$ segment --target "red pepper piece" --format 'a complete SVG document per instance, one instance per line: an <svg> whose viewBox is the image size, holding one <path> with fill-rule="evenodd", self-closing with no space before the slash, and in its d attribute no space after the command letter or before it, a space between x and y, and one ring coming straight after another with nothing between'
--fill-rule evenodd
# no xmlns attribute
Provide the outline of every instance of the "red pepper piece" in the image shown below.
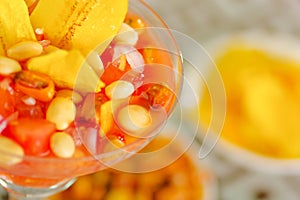
<svg viewBox="0 0 300 200"><path fill-rule="evenodd" d="M55 87L54 83L51 79L51 78L43 74L36 72L23 70L17 73L14 78L15 84L15 88L20 91L36 99L41 101L46 102L50 101L53 97L55 93Z"/></svg>

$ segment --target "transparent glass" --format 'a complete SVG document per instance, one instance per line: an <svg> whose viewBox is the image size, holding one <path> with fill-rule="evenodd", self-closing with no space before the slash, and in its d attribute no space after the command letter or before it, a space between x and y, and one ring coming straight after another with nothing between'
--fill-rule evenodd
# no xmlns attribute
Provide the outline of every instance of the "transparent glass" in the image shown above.
<svg viewBox="0 0 300 200"><path fill-rule="evenodd" d="M131 156L136 152L143 148L160 130L160 125L151 129L151 134L147 137L138 138L121 148L116 148L104 151L93 151L87 142L85 146L90 155L88 156L80 156L77 158L54 158L27 156L24 157L22 162L11 166L0 166L0 183L10 195L10 199L41 199L68 188L76 179L76 177L102 170ZM133 14L142 18L146 25L145 31L149 34L151 34L151 38L156 38L150 43L152 48L159 48L169 53L172 67L172 70L168 70L168 73L172 73L169 77L173 77L171 89L178 96L181 90L182 69L180 55L176 42L166 25L158 15L146 4L141 0L129 0L129 14ZM171 114L176 103L176 99L172 104L167 116ZM0 152L1 156L5 156L9 157L15 155L9 155L4 152ZM168 84L168 80L159 80L164 84ZM80 139L83 140L82 135L78 135Z"/></svg>

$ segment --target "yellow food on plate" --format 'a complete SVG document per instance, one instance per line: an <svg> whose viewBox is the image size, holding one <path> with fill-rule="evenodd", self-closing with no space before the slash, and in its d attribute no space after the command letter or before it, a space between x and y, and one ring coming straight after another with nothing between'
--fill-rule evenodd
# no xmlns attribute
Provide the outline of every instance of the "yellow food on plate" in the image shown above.
<svg viewBox="0 0 300 200"><path fill-rule="evenodd" d="M215 61L218 68L223 79L226 92L227 109L225 122L221 137L225 140L233 144L264 156L276 158L300 158L300 125L299 121L300 117L300 62L287 56L280 56L262 48L257 48L252 44L237 42L226 47L224 51ZM205 92L200 102L200 114L201 122L207 126L210 121L211 108L209 94Z"/></svg>
<svg viewBox="0 0 300 200"><path fill-rule="evenodd" d="M80 177L74 185L67 190L52 197L48 200L60 200L64 199L81 200L133 200L160 200L173 199L196 200L204 199L204 188L207 187L205 179L209 177L206 171L200 169L199 164L196 165L188 153L184 153L181 157L171 164L159 170L147 173L137 174L121 172L113 169L108 169L91 175ZM169 143L169 139L160 137L154 139L146 148L141 151L146 152L152 152L161 148L165 145ZM171 156L172 152L159 157L157 161L161 161L166 155ZM176 151L175 146L171 151ZM193 159L197 159L195 154Z"/></svg>

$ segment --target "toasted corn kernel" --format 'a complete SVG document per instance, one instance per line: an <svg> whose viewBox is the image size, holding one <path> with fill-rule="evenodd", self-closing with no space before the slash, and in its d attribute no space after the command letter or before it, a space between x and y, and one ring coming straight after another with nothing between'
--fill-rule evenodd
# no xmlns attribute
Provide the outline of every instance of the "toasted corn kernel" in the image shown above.
<svg viewBox="0 0 300 200"><path fill-rule="evenodd" d="M16 72L21 71L21 65L16 61L12 59L2 56L0 56L0 75L8 75Z"/></svg>
<svg viewBox="0 0 300 200"><path fill-rule="evenodd" d="M82 96L78 93L72 90L65 89L61 89L63 90L59 90L56 94L56 97L63 97L71 99L75 104L80 103L82 100Z"/></svg>
<svg viewBox="0 0 300 200"><path fill-rule="evenodd" d="M55 97L51 102L47 110L46 117L46 119L56 124L56 128L59 130L63 130L65 129L74 121L76 113L76 108L72 100L68 98L60 97Z"/></svg>
<svg viewBox="0 0 300 200"><path fill-rule="evenodd" d="M72 157L75 151L75 144L73 138L68 134L64 132L55 132L51 137L50 142L50 146L53 153L57 156L63 158L68 158Z"/></svg>
<svg viewBox="0 0 300 200"><path fill-rule="evenodd" d="M105 88L105 94L111 99L123 99L128 97L134 92L134 88L133 84L127 81L122 80L118 80L113 82Z"/></svg>
<svg viewBox="0 0 300 200"><path fill-rule="evenodd" d="M152 120L150 113L147 109L141 106L137 105L130 105L126 106L119 111L117 118L118 125L119 125L124 129L127 131L131 132L135 132L145 128L149 126L151 124Z"/></svg>
<svg viewBox="0 0 300 200"><path fill-rule="evenodd" d="M0 166L8 166L16 164L22 161L23 160L24 152L23 148L18 144L9 138L8 138L4 136L0 136Z"/></svg>
<svg viewBox="0 0 300 200"><path fill-rule="evenodd" d="M133 46L137 43L138 39L138 34L132 27L125 23L123 23L120 28L118 33L115 38L117 43L124 44L132 45Z"/></svg>
<svg viewBox="0 0 300 200"><path fill-rule="evenodd" d="M11 58L15 59L19 61L25 60L29 58L37 56L41 54L43 50L43 46L38 42L34 41L24 41L14 45L7 50L7 56Z"/></svg>

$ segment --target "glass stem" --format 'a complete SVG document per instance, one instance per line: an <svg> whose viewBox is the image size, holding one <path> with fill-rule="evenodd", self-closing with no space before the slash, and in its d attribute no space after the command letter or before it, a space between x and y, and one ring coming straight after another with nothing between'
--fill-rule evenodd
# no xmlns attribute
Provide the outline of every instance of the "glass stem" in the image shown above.
<svg viewBox="0 0 300 200"><path fill-rule="evenodd" d="M8 200L45 200L45 198L35 197L26 197L12 194L11 192L9 195L9 196Z"/></svg>
<svg viewBox="0 0 300 200"><path fill-rule="evenodd" d="M20 186L10 183L5 180L0 178L0 185L8 192L9 196L8 200L43 200L50 196L60 192L68 188L74 183L76 179L75 178L70 180L63 181L58 183L57 184L47 188L33 188Z"/></svg>

